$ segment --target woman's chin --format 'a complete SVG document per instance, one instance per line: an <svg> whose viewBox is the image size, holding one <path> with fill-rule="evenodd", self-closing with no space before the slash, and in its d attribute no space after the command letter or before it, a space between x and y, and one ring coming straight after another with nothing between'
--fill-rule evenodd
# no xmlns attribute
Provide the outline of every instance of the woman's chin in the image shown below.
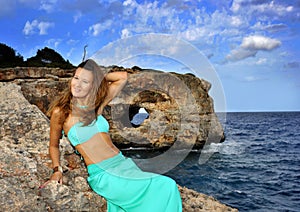
<svg viewBox="0 0 300 212"><path fill-rule="evenodd" d="M75 93L72 93L73 98L77 98L78 99L84 98L84 96L74 92Z"/></svg>

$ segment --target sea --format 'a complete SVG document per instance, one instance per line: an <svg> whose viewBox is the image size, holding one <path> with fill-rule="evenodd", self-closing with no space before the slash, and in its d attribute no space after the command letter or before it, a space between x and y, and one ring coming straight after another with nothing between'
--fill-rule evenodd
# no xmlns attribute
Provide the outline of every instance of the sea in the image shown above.
<svg viewBox="0 0 300 212"><path fill-rule="evenodd" d="M208 145L203 151L191 151L182 162L164 174L173 178L180 185L211 196L223 203L232 207L236 208L240 211L283 211L300 212L300 112L231 112L227 113L218 114L220 120L224 128L226 138L225 142ZM210 157L204 162L199 163L200 154L209 153ZM148 154L145 152L140 152L138 154ZM132 155L136 154L133 150Z"/></svg>

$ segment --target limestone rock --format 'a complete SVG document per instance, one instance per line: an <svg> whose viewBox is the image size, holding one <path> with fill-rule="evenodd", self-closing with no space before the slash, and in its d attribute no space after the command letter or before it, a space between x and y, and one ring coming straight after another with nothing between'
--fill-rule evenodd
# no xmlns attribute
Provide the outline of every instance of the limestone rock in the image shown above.
<svg viewBox="0 0 300 212"><path fill-rule="evenodd" d="M116 68L112 71L126 71L130 73L127 85L118 96L111 103L105 114L111 125L111 132L115 141L119 146L132 147L145 147L157 149L168 148L174 144L178 148L192 147L196 149L201 149L207 141L218 143L225 140L223 129L214 111L212 98L208 94L210 87L209 83L190 74L184 74L168 73L152 70L134 70L128 69ZM142 108L148 112L148 118L138 126L134 126L131 122L133 116Z"/></svg>
<svg viewBox="0 0 300 212"><path fill-rule="evenodd" d="M15 84L6 82L0 82L0 96L2 100L0 103L0 138L1 143L0 148L0 185L1 189L0 194L0 211L97 211L102 212L106 211L106 202L103 198L91 191L85 180L87 176L86 169L78 156L74 154L72 148L66 139L62 138L60 147L61 151L61 161L64 171L64 175L63 186L54 181L49 183L43 188L38 188L47 180L51 173L50 161L48 153L49 131L49 120L36 106L29 103L24 97L21 92L21 87ZM236 211L233 209L220 203L212 198L188 189L179 187L183 201L183 212L204 211Z"/></svg>
<svg viewBox="0 0 300 212"><path fill-rule="evenodd" d="M97 207L101 211L105 211L106 206L105 200L91 191L86 181L81 180L86 177L86 169L78 158L79 164L75 167L69 166L69 161L70 155L74 155L72 148L64 139L61 143L62 156L61 160L66 172L63 186L54 182L49 184L44 189L38 189L49 177L51 173L51 162L48 154L49 134L49 120L35 105L31 105L22 95L20 87L10 83L0 83L0 95L3 100L0 104L0 138L1 142L0 151L0 182L1 190L0 211L32 211L33 209L37 211L66 211L70 210L85 211L90 211Z"/></svg>
<svg viewBox="0 0 300 212"><path fill-rule="evenodd" d="M237 212L238 210L227 206L221 203L212 197L194 191L185 187L179 187L179 190L181 194L181 199L182 197L184 211L190 212L206 212L210 211L217 212L224 212L226 211Z"/></svg>

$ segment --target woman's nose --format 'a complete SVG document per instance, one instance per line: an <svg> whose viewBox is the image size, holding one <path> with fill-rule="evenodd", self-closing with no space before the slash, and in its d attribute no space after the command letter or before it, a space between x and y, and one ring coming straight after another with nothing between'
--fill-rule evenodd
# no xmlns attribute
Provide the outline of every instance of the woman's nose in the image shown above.
<svg viewBox="0 0 300 212"><path fill-rule="evenodd" d="M79 88L83 85L82 84L79 80L77 82L76 80L75 87Z"/></svg>

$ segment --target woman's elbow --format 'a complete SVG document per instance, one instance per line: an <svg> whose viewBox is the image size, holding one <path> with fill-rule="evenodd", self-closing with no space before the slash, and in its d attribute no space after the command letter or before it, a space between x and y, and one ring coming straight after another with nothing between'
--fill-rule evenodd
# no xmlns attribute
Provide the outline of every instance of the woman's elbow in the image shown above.
<svg viewBox="0 0 300 212"><path fill-rule="evenodd" d="M120 72L121 77L120 75L120 77L121 79L126 81L128 77L128 73L124 71L125 72Z"/></svg>

